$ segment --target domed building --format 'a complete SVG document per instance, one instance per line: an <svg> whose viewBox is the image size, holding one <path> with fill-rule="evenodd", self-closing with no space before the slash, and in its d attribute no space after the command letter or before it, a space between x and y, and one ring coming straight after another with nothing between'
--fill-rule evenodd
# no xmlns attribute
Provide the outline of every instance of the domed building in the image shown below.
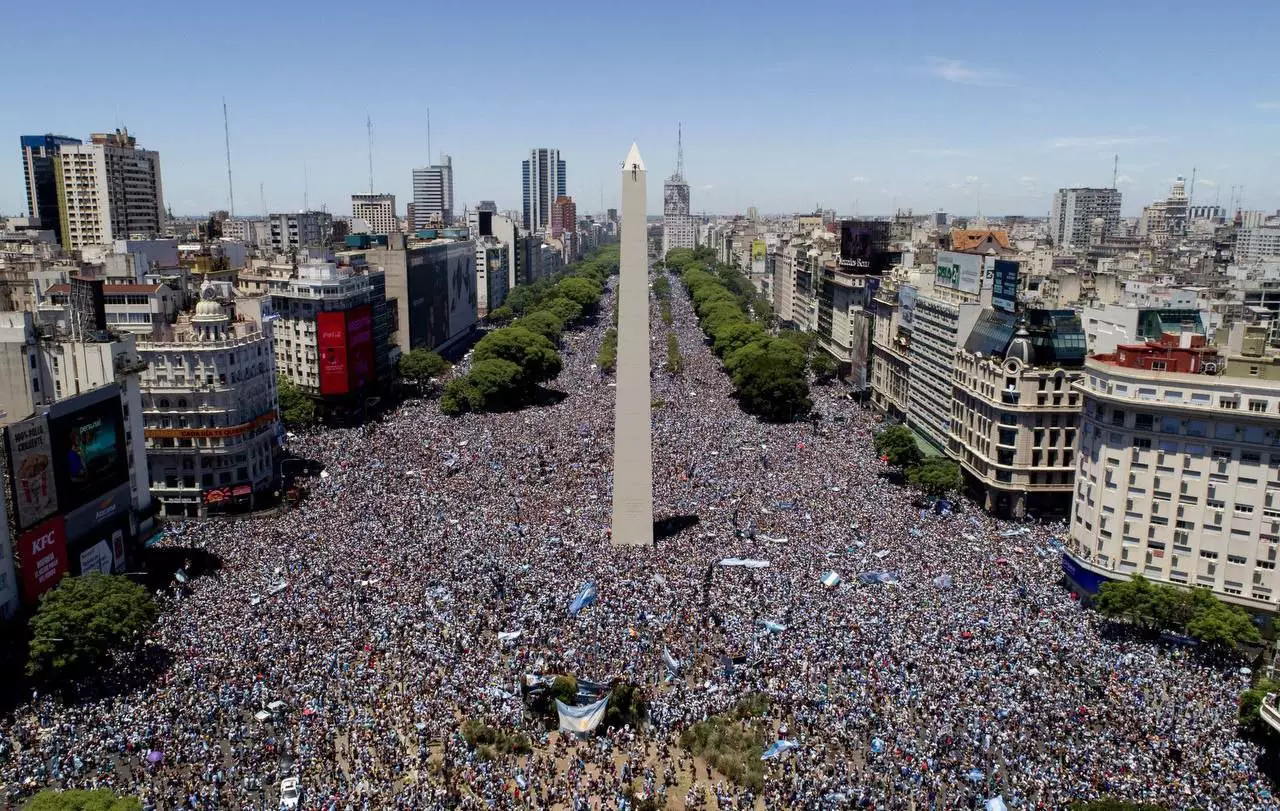
<svg viewBox="0 0 1280 811"><path fill-rule="evenodd" d="M172 329L160 332L157 339L137 343L139 357L148 364L141 378L143 415L152 494L165 517L200 517L213 513L252 509L275 489L275 460L281 429L278 407L271 321L259 324L235 315L233 306L224 302L231 290L205 281L193 312L181 315Z"/></svg>

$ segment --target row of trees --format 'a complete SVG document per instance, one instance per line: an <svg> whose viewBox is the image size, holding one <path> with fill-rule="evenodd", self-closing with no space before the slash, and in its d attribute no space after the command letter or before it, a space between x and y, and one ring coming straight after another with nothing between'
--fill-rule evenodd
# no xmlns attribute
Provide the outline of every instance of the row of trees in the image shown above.
<svg viewBox="0 0 1280 811"><path fill-rule="evenodd" d="M714 272L709 269L710 252L675 249L668 254L665 266L678 272L691 297L701 328L711 341L712 348L730 375L740 404L745 410L771 421L790 421L802 418L812 409L807 376L808 357L795 341L769 335L766 321L753 316L754 287L739 273L728 265L719 265Z"/></svg>
<svg viewBox="0 0 1280 811"><path fill-rule="evenodd" d="M455 416L470 411L515 409L530 402L540 385L555 378L563 368L558 349L563 331L580 320L594 314L608 277L618 270L617 247L611 246L551 277L511 291L506 302L489 317L492 322L509 324L489 333L475 345L470 373L447 383L441 401L441 412Z"/></svg>
<svg viewBox="0 0 1280 811"><path fill-rule="evenodd" d="M1260 632L1242 608L1222 602L1210 589L1198 588L1187 589L1151 581L1140 575L1135 575L1130 580L1104 583L1099 591L1095 606L1105 616L1126 621L1149 631L1174 630L1206 643L1234 648L1244 644L1255 645L1261 642Z"/></svg>
<svg viewBox="0 0 1280 811"><path fill-rule="evenodd" d="M674 374L680 374L683 370L683 360L680 352L678 338L674 332L667 333L667 358L665 366L665 370L669 373Z"/></svg>
<svg viewBox="0 0 1280 811"><path fill-rule="evenodd" d="M958 465L953 461L940 457L925 458L912 431L905 426L895 425L884 429L875 435L874 449L893 466L901 470L911 484L931 496L943 496L960 490L963 485L963 479Z"/></svg>

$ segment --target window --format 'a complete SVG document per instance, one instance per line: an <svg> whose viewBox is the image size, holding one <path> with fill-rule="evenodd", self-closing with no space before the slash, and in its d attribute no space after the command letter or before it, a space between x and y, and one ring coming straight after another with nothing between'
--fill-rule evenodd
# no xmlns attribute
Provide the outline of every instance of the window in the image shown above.
<svg viewBox="0 0 1280 811"><path fill-rule="evenodd" d="M1183 396L1181 391L1170 390L1166 390L1164 394L1164 399L1168 402L1182 402Z"/></svg>
<svg viewBox="0 0 1280 811"><path fill-rule="evenodd" d="M1245 565L1247 562L1247 558L1243 556L1232 555L1228 555L1227 559L1229 564L1240 565Z"/></svg>
<svg viewBox="0 0 1280 811"><path fill-rule="evenodd" d="M1167 366L1166 361L1158 360L1160 361L1152 361L1151 370L1157 372L1161 371L1165 371Z"/></svg>
<svg viewBox="0 0 1280 811"><path fill-rule="evenodd" d="M1239 405L1238 401L1233 397L1223 397L1219 399L1219 408L1227 410L1233 410L1238 409Z"/></svg>
<svg viewBox="0 0 1280 811"><path fill-rule="evenodd" d="M1210 405L1211 401L1210 395L1207 393L1191 393L1191 403L1197 405Z"/></svg>
<svg viewBox="0 0 1280 811"><path fill-rule="evenodd" d="M1256 560L1256 565L1257 569L1274 570L1276 566L1275 561L1265 560Z"/></svg>
<svg viewBox="0 0 1280 811"><path fill-rule="evenodd" d="M1156 389L1152 388L1139 388L1137 392L1139 400L1156 400Z"/></svg>
<svg viewBox="0 0 1280 811"><path fill-rule="evenodd" d="M1235 511L1237 514L1248 515L1252 514L1255 508L1251 505L1237 503L1235 506Z"/></svg>
<svg viewBox="0 0 1280 811"><path fill-rule="evenodd" d="M1180 423L1178 419L1173 417L1163 417L1161 425L1161 431L1165 433L1176 434L1180 433Z"/></svg>
<svg viewBox="0 0 1280 811"><path fill-rule="evenodd" d="M1257 413L1265 413L1267 409L1267 401L1256 399L1250 399L1248 403L1249 411Z"/></svg>
<svg viewBox="0 0 1280 811"><path fill-rule="evenodd" d="M1202 549L1200 552L1200 556L1205 559L1213 560L1217 560L1219 557L1219 553L1213 551Z"/></svg>
<svg viewBox="0 0 1280 811"><path fill-rule="evenodd" d="M1134 427L1138 430L1150 431L1154 429L1154 415L1141 413L1135 414L1135 422Z"/></svg>

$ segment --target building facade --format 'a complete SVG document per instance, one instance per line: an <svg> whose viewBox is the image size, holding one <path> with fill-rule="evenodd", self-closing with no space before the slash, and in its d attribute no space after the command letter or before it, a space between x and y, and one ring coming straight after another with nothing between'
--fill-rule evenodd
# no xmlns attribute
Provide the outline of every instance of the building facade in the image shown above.
<svg viewBox="0 0 1280 811"><path fill-rule="evenodd" d="M57 157L62 146L78 146L83 143L78 139L50 134L20 136L20 144L28 214L39 219L41 228L54 231L56 240L63 245L62 222L59 213L60 202Z"/></svg>
<svg viewBox="0 0 1280 811"><path fill-rule="evenodd" d="M425 228L431 225L452 225L454 220L454 182L451 156L441 155L441 163L413 169L413 208L412 225L414 229Z"/></svg>
<svg viewBox="0 0 1280 811"><path fill-rule="evenodd" d="M354 219L363 220L373 234L387 234L399 232L399 220L396 214L395 196L391 194L353 194L351 198L352 202L352 214Z"/></svg>
<svg viewBox="0 0 1280 811"><path fill-rule="evenodd" d="M874 319L871 346L870 377L871 401L877 409L895 419L904 420L910 405L909 399L911 368L910 348L917 291L914 286L888 278L881 286L872 301Z"/></svg>
<svg viewBox="0 0 1280 811"><path fill-rule="evenodd" d="M476 268L477 318L484 318L493 310L502 305L510 288L509 279L509 255L508 246L493 236L476 238L475 264Z"/></svg>
<svg viewBox="0 0 1280 811"><path fill-rule="evenodd" d="M530 151L530 158L522 162L523 212L523 227L529 232L548 232L551 228L551 212L554 201L559 197L567 195L566 164L556 148L535 148Z"/></svg>
<svg viewBox="0 0 1280 811"><path fill-rule="evenodd" d="M327 247L333 235L333 219L329 213L322 211L275 213L269 216L270 247L278 255L309 248Z"/></svg>
<svg viewBox="0 0 1280 811"><path fill-rule="evenodd" d="M561 195L556 198L552 205L551 220L551 237L557 239L567 232L571 233L577 231L577 218L576 205L571 196Z"/></svg>
<svg viewBox="0 0 1280 811"><path fill-rule="evenodd" d="M475 329L478 319L477 275L476 268L477 246L472 239L442 239L421 243L393 239L389 248L368 250L363 256L368 265L382 269L388 297L396 302L398 316L395 340L402 354L418 348L446 352L465 340Z"/></svg>
<svg viewBox="0 0 1280 811"><path fill-rule="evenodd" d="M679 248L694 249L697 244L695 224L691 214L691 204L690 187L680 171L678 171L664 183L663 198L663 257L672 249Z"/></svg>
<svg viewBox="0 0 1280 811"><path fill-rule="evenodd" d="M949 301L930 295L917 297L914 309L909 355L910 359L910 377L908 391L907 423L940 450L948 447L951 428L954 370L959 349L964 346L982 309L979 303Z"/></svg>
<svg viewBox="0 0 1280 811"><path fill-rule="evenodd" d="M112 133L95 133L88 144L61 144L54 159L58 181L60 225L64 247L69 250L110 243L116 239L157 237L163 233L166 220L158 152L136 148L136 139L123 129Z"/></svg>
<svg viewBox="0 0 1280 811"><path fill-rule="evenodd" d="M1158 342L1119 346L1117 352L1090 358L1076 387L1084 402L1070 535L1063 564L1070 581L1084 592L1095 593L1101 583L1138 574L1160 582L1211 588L1218 596L1252 611L1275 613L1280 542L1280 395L1275 386L1276 358L1265 351L1265 333L1247 339L1239 354L1228 358L1198 335L1166 336ZM1253 369L1274 370L1264 376Z"/></svg>
<svg viewBox="0 0 1280 811"><path fill-rule="evenodd" d="M161 340L139 343L138 354L147 365L142 374L142 409L152 493L163 516L200 517L231 508L249 509L271 494L275 478L275 463L281 430L277 402L275 358L272 349L272 323L269 319L261 327L249 320L233 320L208 282L194 312Z"/></svg>
<svg viewBox="0 0 1280 811"><path fill-rule="evenodd" d="M1051 243L1056 246L1065 249L1082 249L1089 246L1091 230L1094 221L1100 218L1103 222L1104 235L1115 235L1119 230L1121 211L1121 192L1113 188L1064 188L1058 190L1053 198L1049 223Z"/></svg>

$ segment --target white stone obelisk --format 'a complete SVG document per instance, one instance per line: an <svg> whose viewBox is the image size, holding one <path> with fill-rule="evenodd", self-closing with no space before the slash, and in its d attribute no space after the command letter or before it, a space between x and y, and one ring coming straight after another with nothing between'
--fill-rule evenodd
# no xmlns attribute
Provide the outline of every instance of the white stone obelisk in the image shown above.
<svg viewBox="0 0 1280 811"><path fill-rule="evenodd" d="M620 257L618 340L617 345L614 461L611 543L615 545L651 545L653 541L653 500L651 422L650 348L646 200L646 171L637 146L633 143L622 169L622 211Z"/></svg>

